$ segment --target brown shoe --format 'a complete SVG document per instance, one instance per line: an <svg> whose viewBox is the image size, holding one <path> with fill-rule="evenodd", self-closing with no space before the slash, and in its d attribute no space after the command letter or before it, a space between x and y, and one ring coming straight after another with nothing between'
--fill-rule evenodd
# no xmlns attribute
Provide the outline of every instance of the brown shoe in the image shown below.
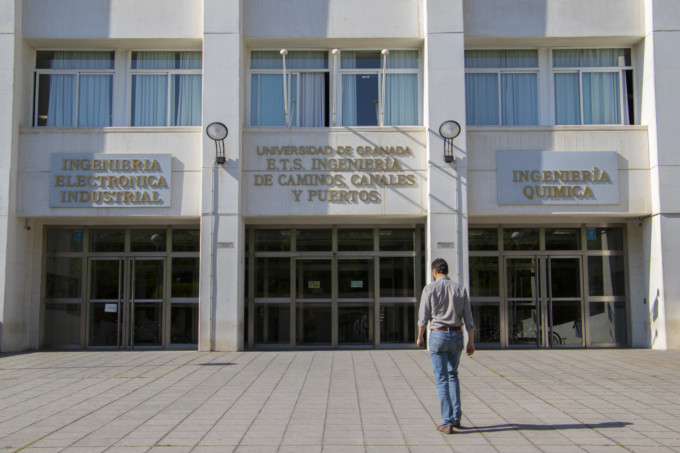
<svg viewBox="0 0 680 453"><path fill-rule="evenodd" d="M461 426L461 424L460 420L454 420L454 422L453 427L456 428L460 428Z"/></svg>
<svg viewBox="0 0 680 453"><path fill-rule="evenodd" d="M446 434L452 434L454 433L453 428L453 426L449 425L441 425L437 427L438 431L440 431Z"/></svg>

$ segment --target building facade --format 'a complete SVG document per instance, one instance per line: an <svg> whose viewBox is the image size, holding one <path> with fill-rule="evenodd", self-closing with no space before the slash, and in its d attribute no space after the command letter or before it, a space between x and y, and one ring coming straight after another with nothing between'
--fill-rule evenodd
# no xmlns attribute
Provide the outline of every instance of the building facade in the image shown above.
<svg viewBox="0 0 680 453"><path fill-rule="evenodd" d="M449 261L452 278L470 288L478 346L497 348L617 347L680 348L680 280L674 274L680 260L680 199L677 195L680 131L673 122L680 104L673 50L680 42L680 4L671 0L150 0L17 0L0 5L2 132L0 142L0 350L178 348L209 350L272 348L414 347L418 296L430 277L428 262L439 256Z"/></svg>

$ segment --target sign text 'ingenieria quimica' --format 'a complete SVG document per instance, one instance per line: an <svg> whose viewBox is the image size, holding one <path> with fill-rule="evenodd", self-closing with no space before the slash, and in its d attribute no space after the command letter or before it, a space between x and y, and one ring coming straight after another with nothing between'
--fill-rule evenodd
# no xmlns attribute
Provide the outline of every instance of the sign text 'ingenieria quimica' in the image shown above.
<svg viewBox="0 0 680 453"><path fill-rule="evenodd" d="M498 151L497 156L497 169L498 203L502 205L553 204L619 204L618 172L618 158L616 152L600 151L575 152L511 151Z"/></svg>

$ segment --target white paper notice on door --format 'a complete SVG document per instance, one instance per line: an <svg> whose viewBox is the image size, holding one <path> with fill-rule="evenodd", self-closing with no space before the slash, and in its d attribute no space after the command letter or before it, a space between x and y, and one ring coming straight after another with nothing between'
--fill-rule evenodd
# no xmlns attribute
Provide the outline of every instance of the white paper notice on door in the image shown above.
<svg viewBox="0 0 680 453"><path fill-rule="evenodd" d="M117 304L113 303L115 304L106 303L108 304L105 304L104 311L106 313L117 313Z"/></svg>

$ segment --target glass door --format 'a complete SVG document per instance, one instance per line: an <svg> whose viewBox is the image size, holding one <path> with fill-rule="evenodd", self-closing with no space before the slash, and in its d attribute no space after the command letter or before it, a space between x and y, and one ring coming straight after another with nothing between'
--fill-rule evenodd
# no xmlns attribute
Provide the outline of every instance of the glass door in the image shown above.
<svg viewBox="0 0 680 453"><path fill-rule="evenodd" d="M541 330L542 326L541 287L539 276L540 265L538 257L507 257L505 261L506 296L508 315L508 343L512 346L526 345L540 347L542 340Z"/></svg>
<svg viewBox="0 0 680 453"><path fill-rule="evenodd" d="M160 347L162 343L162 319L164 295L163 290L165 259L159 258L113 257L115 258L90 258L89 265L88 292L89 296L88 347L105 348L130 349L136 347Z"/></svg>
<svg viewBox="0 0 680 453"><path fill-rule="evenodd" d="M295 284L295 315L296 345L303 346L309 345L322 346L331 346L333 336L332 313L332 296L333 292L332 283L332 259L296 259L295 266L295 273L296 277Z"/></svg>
<svg viewBox="0 0 680 453"><path fill-rule="evenodd" d="M337 317L338 331L338 345L374 345L375 315L374 278L375 272L373 259L338 259L338 313Z"/></svg>
<svg viewBox="0 0 680 453"><path fill-rule="evenodd" d="M583 346L583 333L582 310L583 304L581 271L582 267L580 257L547 257L548 274L547 294L548 322L547 340L550 346Z"/></svg>

